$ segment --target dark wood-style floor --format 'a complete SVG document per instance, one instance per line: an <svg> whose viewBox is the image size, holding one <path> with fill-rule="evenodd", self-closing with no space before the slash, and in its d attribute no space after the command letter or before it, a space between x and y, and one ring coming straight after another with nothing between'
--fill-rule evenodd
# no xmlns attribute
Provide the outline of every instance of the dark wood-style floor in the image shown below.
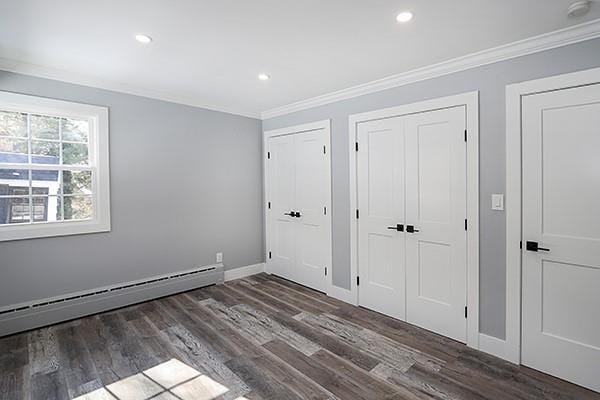
<svg viewBox="0 0 600 400"><path fill-rule="evenodd" d="M226 399L421 399L600 399L600 395L525 367L518 367L445 338L370 311L348 305L287 281L263 274L217 286L208 287L126 308L0 339L0 399L166 399L193 400Z"/></svg>

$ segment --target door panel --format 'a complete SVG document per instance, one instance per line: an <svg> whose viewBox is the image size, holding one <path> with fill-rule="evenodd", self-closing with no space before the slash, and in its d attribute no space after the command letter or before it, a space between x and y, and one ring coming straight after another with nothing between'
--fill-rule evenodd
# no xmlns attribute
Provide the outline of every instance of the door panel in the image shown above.
<svg viewBox="0 0 600 400"><path fill-rule="evenodd" d="M600 145L600 84L523 97L522 103L523 177L523 240L539 242L539 247L550 251L528 251L524 245L522 259L522 363L595 390L600 391L600 300L600 159L598 152Z"/></svg>
<svg viewBox="0 0 600 400"><path fill-rule="evenodd" d="M295 159L294 138L289 136L270 137L268 149L271 155L269 162L268 173L271 209L268 215L270 234L270 250L271 254L270 265L271 272L283 276L287 276L294 271L294 266L296 255L296 231L294 225L294 218L287 215L290 211L295 209Z"/></svg>
<svg viewBox="0 0 600 400"><path fill-rule="evenodd" d="M294 281L321 291L326 291L325 268L328 264L328 248L330 241L328 237L328 219L324 207L328 203L329 191L329 155L323 150L328 138L321 130L294 135L296 154L295 152L296 175L296 210L302 214L295 222L297 231L296 254L296 260L295 269L292 275Z"/></svg>
<svg viewBox="0 0 600 400"><path fill-rule="evenodd" d="M358 222L359 234L359 301L360 305L402 320L405 318L405 274L404 233L387 228L404 223L404 190L405 186L404 165L404 124L402 118L394 118L385 120L362 123L358 125L358 140L360 144L360 150L358 154L358 204L361 214Z"/></svg>
<svg viewBox="0 0 600 400"><path fill-rule="evenodd" d="M466 342L466 320L464 316L464 308L466 304L466 232L463 225L466 215L466 144L463 137L465 128L465 107L456 107L406 116L406 195L406 223L415 226L415 233L406 233L407 321L462 342Z"/></svg>

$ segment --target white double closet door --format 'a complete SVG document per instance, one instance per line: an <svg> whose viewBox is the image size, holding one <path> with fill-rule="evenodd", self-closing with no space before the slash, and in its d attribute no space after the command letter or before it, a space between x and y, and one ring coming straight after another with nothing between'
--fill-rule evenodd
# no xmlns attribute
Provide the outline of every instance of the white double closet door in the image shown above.
<svg viewBox="0 0 600 400"><path fill-rule="evenodd" d="M523 211L522 294L522 363L600 392L600 83L586 86L524 96L522 102L522 174Z"/></svg>
<svg viewBox="0 0 600 400"><path fill-rule="evenodd" d="M466 107L451 108L367 122L359 124L357 136L359 147L357 162L359 218L358 222L359 300L360 305L460 341L466 342L466 321L465 317L467 269L466 260L466 144L464 138L466 119Z"/></svg>
<svg viewBox="0 0 600 400"><path fill-rule="evenodd" d="M320 291L326 292L327 272L330 261L331 242L330 235L330 166L328 146L329 136L324 129L314 131L273 137L269 138L267 148L269 156L267 162L268 200L270 207L267 211L268 247L269 255L267 266L269 272Z"/></svg>

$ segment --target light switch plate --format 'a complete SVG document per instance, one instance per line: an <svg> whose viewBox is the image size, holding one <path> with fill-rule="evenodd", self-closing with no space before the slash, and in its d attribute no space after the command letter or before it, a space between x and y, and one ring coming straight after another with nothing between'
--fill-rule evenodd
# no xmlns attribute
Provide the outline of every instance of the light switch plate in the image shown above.
<svg viewBox="0 0 600 400"><path fill-rule="evenodd" d="M217 263L221 263L223 258L223 254L220 252L218 253L216 253L216 261Z"/></svg>
<svg viewBox="0 0 600 400"><path fill-rule="evenodd" d="M492 194L491 199L492 197L492 205L491 209L494 210L499 211L503 211L504 209L504 195L502 194Z"/></svg>

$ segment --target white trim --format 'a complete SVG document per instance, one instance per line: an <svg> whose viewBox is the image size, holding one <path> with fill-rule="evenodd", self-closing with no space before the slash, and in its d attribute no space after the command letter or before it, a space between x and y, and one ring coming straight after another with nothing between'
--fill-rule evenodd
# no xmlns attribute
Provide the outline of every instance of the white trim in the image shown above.
<svg viewBox="0 0 600 400"><path fill-rule="evenodd" d="M506 356L506 343L504 340L481 333L479 335L479 350L497 357L510 361Z"/></svg>
<svg viewBox="0 0 600 400"><path fill-rule="evenodd" d="M293 103L283 106L264 111L261 115L263 120L356 97L406 85L417 82L458 72L535 53L592 39L600 36L600 19L577 25L525 39L438 63L366 83Z"/></svg>
<svg viewBox="0 0 600 400"><path fill-rule="evenodd" d="M256 119L260 119L259 113L246 110L241 110L211 105L205 103L197 99L192 98L180 94L161 91L154 89L134 86L125 83L112 81L96 76L68 71L60 69L38 65L5 58L0 58L0 70L10 72L85 86L127 94L133 95L175 103L213 111L243 116Z"/></svg>
<svg viewBox="0 0 600 400"><path fill-rule="evenodd" d="M327 294L327 295L336 299L358 307L357 298L351 290L350 290L335 286L332 284Z"/></svg>
<svg viewBox="0 0 600 400"><path fill-rule="evenodd" d="M270 241L269 224L269 219L270 211L268 208L268 200L269 186L267 162L268 140L270 137L303 133L318 130L323 130L326 136L327 150L326 155L329 160L329 167L327 173L328 189L326 206L328 211L328 230L327 235L329 239L328 254L328 265L325 266L328 272L326 278L327 295L333 289L332 278L333 273L332 250L332 191L331 168L331 155L332 151L331 142L331 120L328 119L319 121L276 129L263 132L263 152L264 212L265 240L265 272L270 274L269 263L269 245Z"/></svg>
<svg viewBox="0 0 600 400"><path fill-rule="evenodd" d="M92 181L92 192L94 208L94 219L82 221L62 221L42 223L6 225L0 226L0 242L4 241L57 236L103 232L107 232L111 230L110 217L110 182L109 159L109 135L108 108L97 106L0 91L0 108L6 110L57 116L85 118L90 121L89 144L89 164L86 168L57 165L41 165L21 164L22 169L38 169L43 168L53 170L69 169L78 170L84 169L91 170L95 177ZM9 168L14 164L0 162L0 166Z"/></svg>
<svg viewBox="0 0 600 400"><path fill-rule="evenodd" d="M224 276L225 282L243 278L254 275L259 274L265 271L265 262L241 267L225 271Z"/></svg>
<svg viewBox="0 0 600 400"><path fill-rule="evenodd" d="M544 92L563 89L596 83L600 83L600 67L587 70L509 85L506 88L506 237L506 358L515 363L520 363L521 357L521 256L520 243L522 239L522 200L521 181L522 177L521 144L521 104L523 96Z"/></svg>
<svg viewBox="0 0 600 400"><path fill-rule="evenodd" d="M358 304L358 289L356 283L356 277L358 273L358 225L356 217L356 211L358 202L357 181L357 159L355 145L357 134L357 124L362 122L458 106L466 106L466 127L468 132L467 151L467 217L468 221L467 242L467 305L469 310L467 321L467 346L477 349L479 340L479 92L471 92L446 97L433 99L411 104L351 115L349 119L349 156L350 208L351 264L351 291L354 304Z"/></svg>

